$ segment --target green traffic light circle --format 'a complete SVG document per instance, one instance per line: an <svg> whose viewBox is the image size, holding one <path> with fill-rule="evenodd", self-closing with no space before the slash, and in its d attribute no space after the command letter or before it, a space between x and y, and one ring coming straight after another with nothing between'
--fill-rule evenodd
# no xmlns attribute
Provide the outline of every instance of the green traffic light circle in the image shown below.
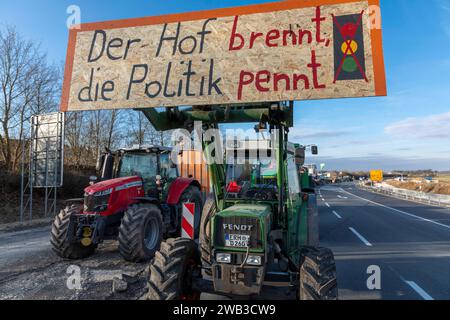
<svg viewBox="0 0 450 320"><path fill-rule="evenodd" d="M344 62L343 67L342 67L345 72L350 73L354 72L356 71L358 67L356 62L354 58L352 57L347 57Z"/></svg>

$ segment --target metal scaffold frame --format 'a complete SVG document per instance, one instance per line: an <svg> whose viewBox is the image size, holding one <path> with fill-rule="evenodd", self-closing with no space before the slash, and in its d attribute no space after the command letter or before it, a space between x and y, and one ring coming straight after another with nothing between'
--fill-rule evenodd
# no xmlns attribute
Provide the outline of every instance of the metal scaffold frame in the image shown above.
<svg viewBox="0 0 450 320"><path fill-rule="evenodd" d="M24 221L26 212L28 212L28 220L33 220L33 189L44 189L44 217L49 217L50 214L56 215L57 205L57 196L58 190L63 184L64 131L64 113L54 113L50 114L33 116L31 120L30 133L29 139L25 139L22 145L21 182L20 222Z"/></svg>

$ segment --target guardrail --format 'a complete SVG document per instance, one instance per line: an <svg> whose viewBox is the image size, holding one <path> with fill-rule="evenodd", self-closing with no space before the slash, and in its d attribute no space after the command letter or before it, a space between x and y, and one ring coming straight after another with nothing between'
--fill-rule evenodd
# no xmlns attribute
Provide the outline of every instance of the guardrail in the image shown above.
<svg viewBox="0 0 450 320"><path fill-rule="evenodd" d="M376 192L403 199L441 207L450 207L450 195L444 195L428 193L421 192L404 189L396 188L384 183L385 184L378 184L374 186L368 186L363 183L359 183L359 187L370 191Z"/></svg>

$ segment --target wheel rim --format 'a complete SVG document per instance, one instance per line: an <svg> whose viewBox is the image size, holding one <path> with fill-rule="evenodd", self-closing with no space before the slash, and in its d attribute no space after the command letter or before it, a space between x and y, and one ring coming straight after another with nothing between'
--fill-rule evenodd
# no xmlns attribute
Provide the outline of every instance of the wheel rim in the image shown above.
<svg viewBox="0 0 450 320"><path fill-rule="evenodd" d="M150 218L147 222L145 228L145 233L144 243L145 247L149 250L153 250L157 245L158 240L159 236L159 230L160 232L156 219Z"/></svg>

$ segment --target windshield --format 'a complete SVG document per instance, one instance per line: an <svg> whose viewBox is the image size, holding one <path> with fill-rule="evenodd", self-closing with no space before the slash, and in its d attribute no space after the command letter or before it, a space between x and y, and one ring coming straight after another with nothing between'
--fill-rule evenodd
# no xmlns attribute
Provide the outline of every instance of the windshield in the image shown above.
<svg viewBox="0 0 450 320"><path fill-rule="evenodd" d="M166 153L167 154L161 154L160 157L161 176L169 180L172 180L177 178L178 174L177 168L172 161L171 158L170 154Z"/></svg>
<svg viewBox="0 0 450 320"><path fill-rule="evenodd" d="M255 159L248 159L242 164L231 164L227 165L226 187L226 197L229 199L246 199L269 200L277 200L277 165L275 159L269 162L264 164Z"/></svg>
<svg viewBox="0 0 450 320"><path fill-rule="evenodd" d="M142 154L138 154L125 154L122 158L120 167L118 175L120 177L139 176L146 182L151 180L155 180L157 173L157 155L148 153Z"/></svg>

